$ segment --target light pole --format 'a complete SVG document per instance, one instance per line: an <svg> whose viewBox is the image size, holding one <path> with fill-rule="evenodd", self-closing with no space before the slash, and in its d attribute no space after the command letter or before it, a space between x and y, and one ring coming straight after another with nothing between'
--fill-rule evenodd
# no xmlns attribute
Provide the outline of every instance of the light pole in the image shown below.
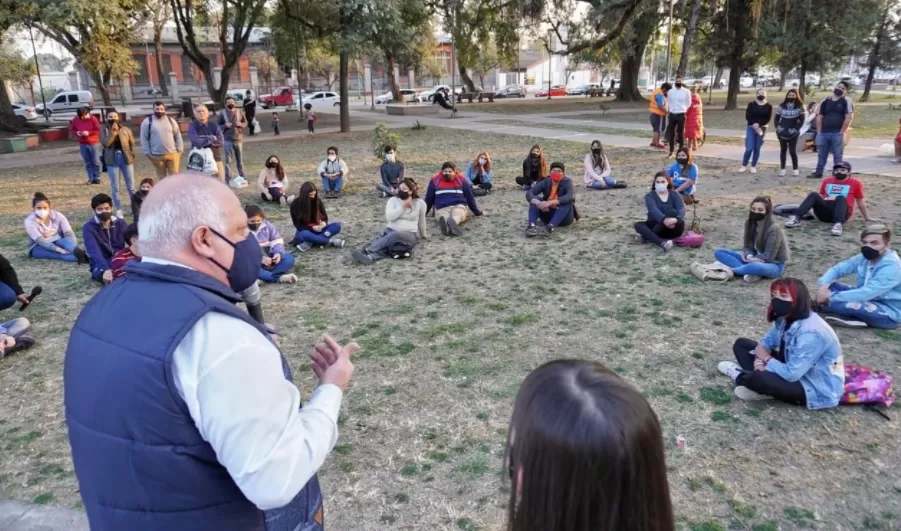
<svg viewBox="0 0 901 531"><path fill-rule="evenodd" d="M551 93L552 81L552 59L553 55L552 53L553 35L550 30L548 33L548 43L547 47L548 53L548 94L547 99L550 100L552 99Z"/></svg>
<svg viewBox="0 0 901 531"><path fill-rule="evenodd" d="M455 83L456 59L455 41L456 25L457 15L456 11L457 7L457 1L453 0L452 7L452 32L451 39L452 51L451 66L452 82L450 99L451 97L451 105L454 110L456 107L456 103L455 98L456 94ZM451 119L455 116L454 112L451 113Z"/></svg>
<svg viewBox="0 0 901 531"><path fill-rule="evenodd" d="M668 82L670 77L671 62L672 40L673 12L674 8L674 4L673 0L670 0L670 9L668 27L667 49L666 60L666 77L665 82Z"/></svg>
<svg viewBox="0 0 901 531"><path fill-rule="evenodd" d="M36 48L33 36L32 23L30 20L27 25L29 29L30 38L33 50L33 57L38 78L41 97L43 107L42 112L45 118L45 122L49 124L49 116L47 109L43 88L39 64L36 54Z"/></svg>

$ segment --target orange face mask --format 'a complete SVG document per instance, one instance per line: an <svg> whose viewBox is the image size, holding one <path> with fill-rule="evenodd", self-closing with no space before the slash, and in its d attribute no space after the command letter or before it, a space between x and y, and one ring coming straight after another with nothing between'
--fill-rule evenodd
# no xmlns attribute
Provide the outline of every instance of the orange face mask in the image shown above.
<svg viewBox="0 0 901 531"><path fill-rule="evenodd" d="M556 171L552 171L550 174L550 179L555 182L559 182L563 180L564 174L563 172Z"/></svg>

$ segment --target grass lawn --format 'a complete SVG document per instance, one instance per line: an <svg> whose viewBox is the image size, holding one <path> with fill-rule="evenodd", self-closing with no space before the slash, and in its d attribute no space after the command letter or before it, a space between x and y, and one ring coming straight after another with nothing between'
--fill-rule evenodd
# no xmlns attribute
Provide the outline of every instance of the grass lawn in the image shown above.
<svg viewBox="0 0 901 531"><path fill-rule="evenodd" d="M740 247L742 222L750 199L759 193L771 194L777 202L797 201L816 184L800 178L778 178L769 170L752 177L727 171L726 162L700 158L699 215L708 240L702 249L663 252L633 243L632 223L644 218L643 199L654 171L666 165L662 154L609 148L608 154L620 177L635 186L620 191L577 191L582 220L549 240L525 240L525 199L512 182L532 141L527 138L431 128L404 132L398 153L422 186L446 158L462 164L484 148L491 152L499 190L480 202L487 216L467 222L463 239L445 239L431 223L431 237L409 261L386 261L367 269L349 264L349 250L320 250L298 256L299 285L262 287L267 319L282 331L282 345L306 398L315 384L306 354L322 333L361 343L354 380L342 406L339 443L321 471L331 530L419 529L502 530L508 493L502 456L513 398L525 374L545 361L566 356L601 360L647 395L662 423L674 506L682 530L894 529L901 514L901 484L895 471L901 452L898 426L858 407L817 412L775 403L745 403L733 398L730 382L716 372L716 362L732 358L731 345L738 336L760 338L767 329L763 310L769 299L766 284L701 284L687 272L690 261L711 261L715 246ZM44 296L27 311L39 342L32 350L0 360L0 497L80 508L64 424L62 365L68 332L80 308L98 290L85 268L54 262L28 260L22 222L34 191L44 191L77 227L89 216L89 196L109 188L85 186L79 163L0 171L0 251L14 264L26 289L42 283ZM350 194L327 203L331 219L342 220L349 248L369 242L384 225L383 203L370 192L377 179L377 161L371 156L367 132L246 144L249 177L272 152L287 165L293 190L311 175L329 145L337 145L350 166ZM793 257L787 272L811 284L830 264L855 252L861 223L856 216L842 238L831 237L825 224L811 223L789 234ZM839 331L847 361L898 372L901 332ZM874 216L895 220L901 205L892 179L864 176ZM579 168L585 145L551 140L542 144L551 158ZM289 238L291 231L287 210L266 206L267 215ZM254 187L238 192L245 203L259 201ZM143 158L136 167L139 178L153 173ZM686 438L685 449L676 448L677 435Z"/></svg>

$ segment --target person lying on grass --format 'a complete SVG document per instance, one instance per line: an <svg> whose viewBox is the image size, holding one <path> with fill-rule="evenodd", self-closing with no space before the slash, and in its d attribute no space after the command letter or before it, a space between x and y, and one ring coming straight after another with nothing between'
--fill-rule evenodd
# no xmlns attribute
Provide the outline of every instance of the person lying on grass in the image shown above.
<svg viewBox="0 0 901 531"><path fill-rule="evenodd" d="M291 204L290 209L291 218L296 230L295 237L292 242L300 252L305 252L316 246L330 246L338 248L343 248L345 241L337 236L342 228L341 223L336 221L330 222L324 205L314 184L308 181L303 184L297 197Z"/></svg>
<svg viewBox="0 0 901 531"><path fill-rule="evenodd" d="M585 172L584 177L585 186L590 189L601 189L622 188L626 188L626 183L617 181L611 174L611 168L608 160L603 150L600 140L594 140L591 144L589 153L585 156L584 163Z"/></svg>
<svg viewBox="0 0 901 531"><path fill-rule="evenodd" d="M741 338L733 344L733 352L738 363L723 361L718 364L718 371L731 378L736 385L734 394L742 400L758 400L775 399L791 404L804 406L812 410L834 407L838 405L844 390L844 369L842 349L835 331L817 314L811 311L810 294L803 281L788 277L772 282L770 289L771 299L767 312L767 319L774 325L759 343L751 339Z"/></svg>
<svg viewBox="0 0 901 531"><path fill-rule="evenodd" d="M397 195L388 200L385 211L387 227L377 238L361 250L354 250L351 255L354 262L363 265L370 265L377 261L392 256L407 258L420 241L427 238L426 217L427 205L419 196L419 188L416 182L411 178L406 178L399 186Z"/></svg>
<svg viewBox="0 0 901 531"><path fill-rule="evenodd" d="M555 360L547 363L529 373L517 393L508 432L505 460L510 482L507 529L513 531L635 531L674 531L675 527L667 475L662 433L658 418L642 394L616 374L597 362L578 360Z"/></svg>
<svg viewBox="0 0 901 531"><path fill-rule="evenodd" d="M272 223L265 219L265 214L259 206L255 205L245 206L245 211L248 221L248 228L252 236L259 243L262 257L262 261L258 276L259 280L269 283L288 283L292 284L297 282L297 277L289 272L293 269L295 261L293 255L285 251L284 242L278 230Z"/></svg>
<svg viewBox="0 0 901 531"><path fill-rule="evenodd" d="M638 235L635 240L640 243L652 243L662 248L665 253L669 251L674 247L673 239L677 238L683 234L685 227L685 206L682 194L675 192L674 185L667 173L661 171L655 174L652 187L645 197L645 203L647 211L647 221L634 223L634 228Z"/></svg>
<svg viewBox="0 0 901 531"><path fill-rule="evenodd" d="M901 260L895 250L891 249L891 231L887 225L880 223L866 225L860 237L861 246L859 254L832 267L819 279L816 300L821 306L820 311L826 314L827 321L836 325L861 328L866 327L896 329L901 321ZM843 277L851 274L856 274L856 286L852 287L837 281Z"/></svg>
<svg viewBox="0 0 901 531"><path fill-rule="evenodd" d="M754 282L764 278L778 278L784 271L785 265L789 259L790 253L783 231L775 221L772 213L773 207L770 197L758 196L752 200L748 217L744 224L743 249L739 252L723 248L716 249L714 253L715 259L733 270L735 275L743 276L745 282Z"/></svg>
<svg viewBox="0 0 901 531"><path fill-rule="evenodd" d="M564 227L572 224L576 217L574 189L572 180L565 175L565 165L561 162L553 162L550 166L549 178L538 182L526 192L526 198L529 204L528 215L528 226L526 230L526 237L532 237L540 235L551 236L557 227ZM545 225L545 230L540 232L536 225L539 220Z"/></svg>
<svg viewBox="0 0 901 531"><path fill-rule="evenodd" d="M493 176L490 155L488 152L480 152L473 161L470 161L464 173L464 175L471 185L475 196L483 196L488 194L491 190L493 185L492 180Z"/></svg>
<svg viewBox="0 0 901 531"><path fill-rule="evenodd" d="M467 221L469 209L476 216L484 215L476 202L470 182L456 171L456 166L451 162L446 162L442 165L440 173L430 179L425 200L428 212L434 208L442 234L446 236L462 236L463 232L459 225Z"/></svg>

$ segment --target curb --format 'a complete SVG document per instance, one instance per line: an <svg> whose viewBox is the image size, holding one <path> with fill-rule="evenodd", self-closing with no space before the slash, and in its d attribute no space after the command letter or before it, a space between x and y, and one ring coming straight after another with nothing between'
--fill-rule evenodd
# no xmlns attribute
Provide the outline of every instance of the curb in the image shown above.
<svg viewBox="0 0 901 531"><path fill-rule="evenodd" d="M0 531L90 531L85 513L80 511L43 505L28 504L7 500L0 500Z"/></svg>

